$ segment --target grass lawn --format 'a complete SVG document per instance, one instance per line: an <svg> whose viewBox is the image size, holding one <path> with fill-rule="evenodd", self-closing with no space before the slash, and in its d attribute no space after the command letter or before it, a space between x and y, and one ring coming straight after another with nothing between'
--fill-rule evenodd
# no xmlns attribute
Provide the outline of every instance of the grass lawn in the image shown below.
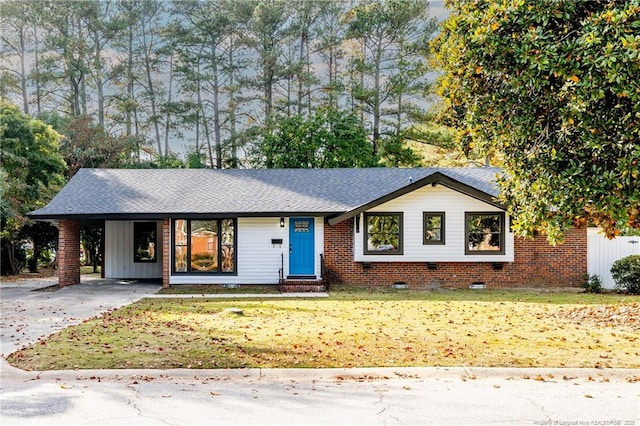
<svg viewBox="0 0 640 426"><path fill-rule="evenodd" d="M357 290L344 288L332 291L330 299L146 299L67 329L8 357L11 364L27 370L86 368L194 368L437 366L609 367L640 368L640 303L638 297L611 294L599 295L563 292L478 290L413 291L409 290Z"/></svg>

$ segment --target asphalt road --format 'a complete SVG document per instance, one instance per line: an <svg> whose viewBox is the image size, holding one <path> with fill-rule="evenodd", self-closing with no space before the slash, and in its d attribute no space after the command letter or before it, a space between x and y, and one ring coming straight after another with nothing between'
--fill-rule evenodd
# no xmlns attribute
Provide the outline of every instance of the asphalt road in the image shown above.
<svg viewBox="0 0 640 426"><path fill-rule="evenodd" d="M293 369L201 370L90 370L27 372L10 367L3 358L0 362L0 425L319 425L421 425L432 424L577 425L640 425L640 370L459 368ZM28 283L1 283L0 342L4 356L62 328L156 292L160 286L124 282L92 281L53 292L31 290L54 283L45 280Z"/></svg>

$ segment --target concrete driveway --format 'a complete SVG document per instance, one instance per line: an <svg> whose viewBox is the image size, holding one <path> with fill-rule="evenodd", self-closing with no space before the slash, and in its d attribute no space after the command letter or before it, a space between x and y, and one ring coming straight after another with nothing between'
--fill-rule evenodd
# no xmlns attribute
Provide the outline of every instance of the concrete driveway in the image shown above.
<svg viewBox="0 0 640 426"><path fill-rule="evenodd" d="M0 305L2 313L0 317L0 352L4 357L25 345L29 345L42 336L47 336L64 328L105 312L134 302L146 296L154 294L161 288L160 284L141 283L134 281L106 280L83 275L81 284L57 289L57 278L51 278L0 282Z"/></svg>
<svg viewBox="0 0 640 426"><path fill-rule="evenodd" d="M370 425L409 424L633 425L640 425L640 370L451 368L297 369L197 370L84 370L27 372L10 367L3 359L0 363L0 425L236 425L366 424ZM0 283L2 315L0 321L2 352L5 356L17 349L72 324L155 293L160 285L95 280L51 292L31 290L56 283L54 279L28 283Z"/></svg>

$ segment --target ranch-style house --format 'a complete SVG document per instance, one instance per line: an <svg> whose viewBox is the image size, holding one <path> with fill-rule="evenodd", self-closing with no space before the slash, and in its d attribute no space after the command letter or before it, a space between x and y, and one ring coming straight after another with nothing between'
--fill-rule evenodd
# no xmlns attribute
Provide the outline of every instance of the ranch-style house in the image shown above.
<svg viewBox="0 0 640 426"><path fill-rule="evenodd" d="M59 286L80 283L80 224L103 227L102 270L104 278L160 280L164 286L191 284L245 285L250 284L274 284L286 291L313 291L334 284L365 286L388 286L400 283L417 288L485 286L490 287L580 286L587 269L587 229L574 229L566 234L564 245L550 246L543 237L535 239L514 238L505 206L497 202L498 188L495 181L499 168L366 168L358 169L144 169L81 169L46 207L28 214L32 219L54 221L59 228Z"/></svg>

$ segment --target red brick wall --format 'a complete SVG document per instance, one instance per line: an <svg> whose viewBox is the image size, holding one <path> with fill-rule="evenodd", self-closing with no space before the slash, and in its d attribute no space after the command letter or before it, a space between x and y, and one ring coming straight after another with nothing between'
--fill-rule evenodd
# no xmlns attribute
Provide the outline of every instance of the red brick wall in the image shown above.
<svg viewBox="0 0 640 426"><path fill-rule="evenodd" d="M170 283L170 271L171 267L170 263L171 255L171 223L170 219L164 219L162 225L163 239L162 262L162 284L164 288L169 287Z"/></svg>
<svg viewBox="0 0 640 426"><path fill-rule="evenodd" d="M80 225L78 221L72 220L60 220L58 225L59 229L58 256L58 285L61 287L80 283Z"/></svg>
<svg viewBox="0 0 640 426"><path fill-rule="evenodd" d="M327 284L344 284L360 286L388 286L396 282L404 282L415 288L444 287L465 288L475 282L482 282L489 288L501 287L505 288L526 287L579 287L587 270L587 242L586 229L575 229L566 233L564 245L550 246L544 237L535 239L515 239L515 262L504 262L501 270L494 270L494 264L490 262L436 262L437 270L428 270L426 262L370 262L370 269L365 269L362 262L354 262L353 257L353 219L331 226L326 224L324 254Z"/></svg>

